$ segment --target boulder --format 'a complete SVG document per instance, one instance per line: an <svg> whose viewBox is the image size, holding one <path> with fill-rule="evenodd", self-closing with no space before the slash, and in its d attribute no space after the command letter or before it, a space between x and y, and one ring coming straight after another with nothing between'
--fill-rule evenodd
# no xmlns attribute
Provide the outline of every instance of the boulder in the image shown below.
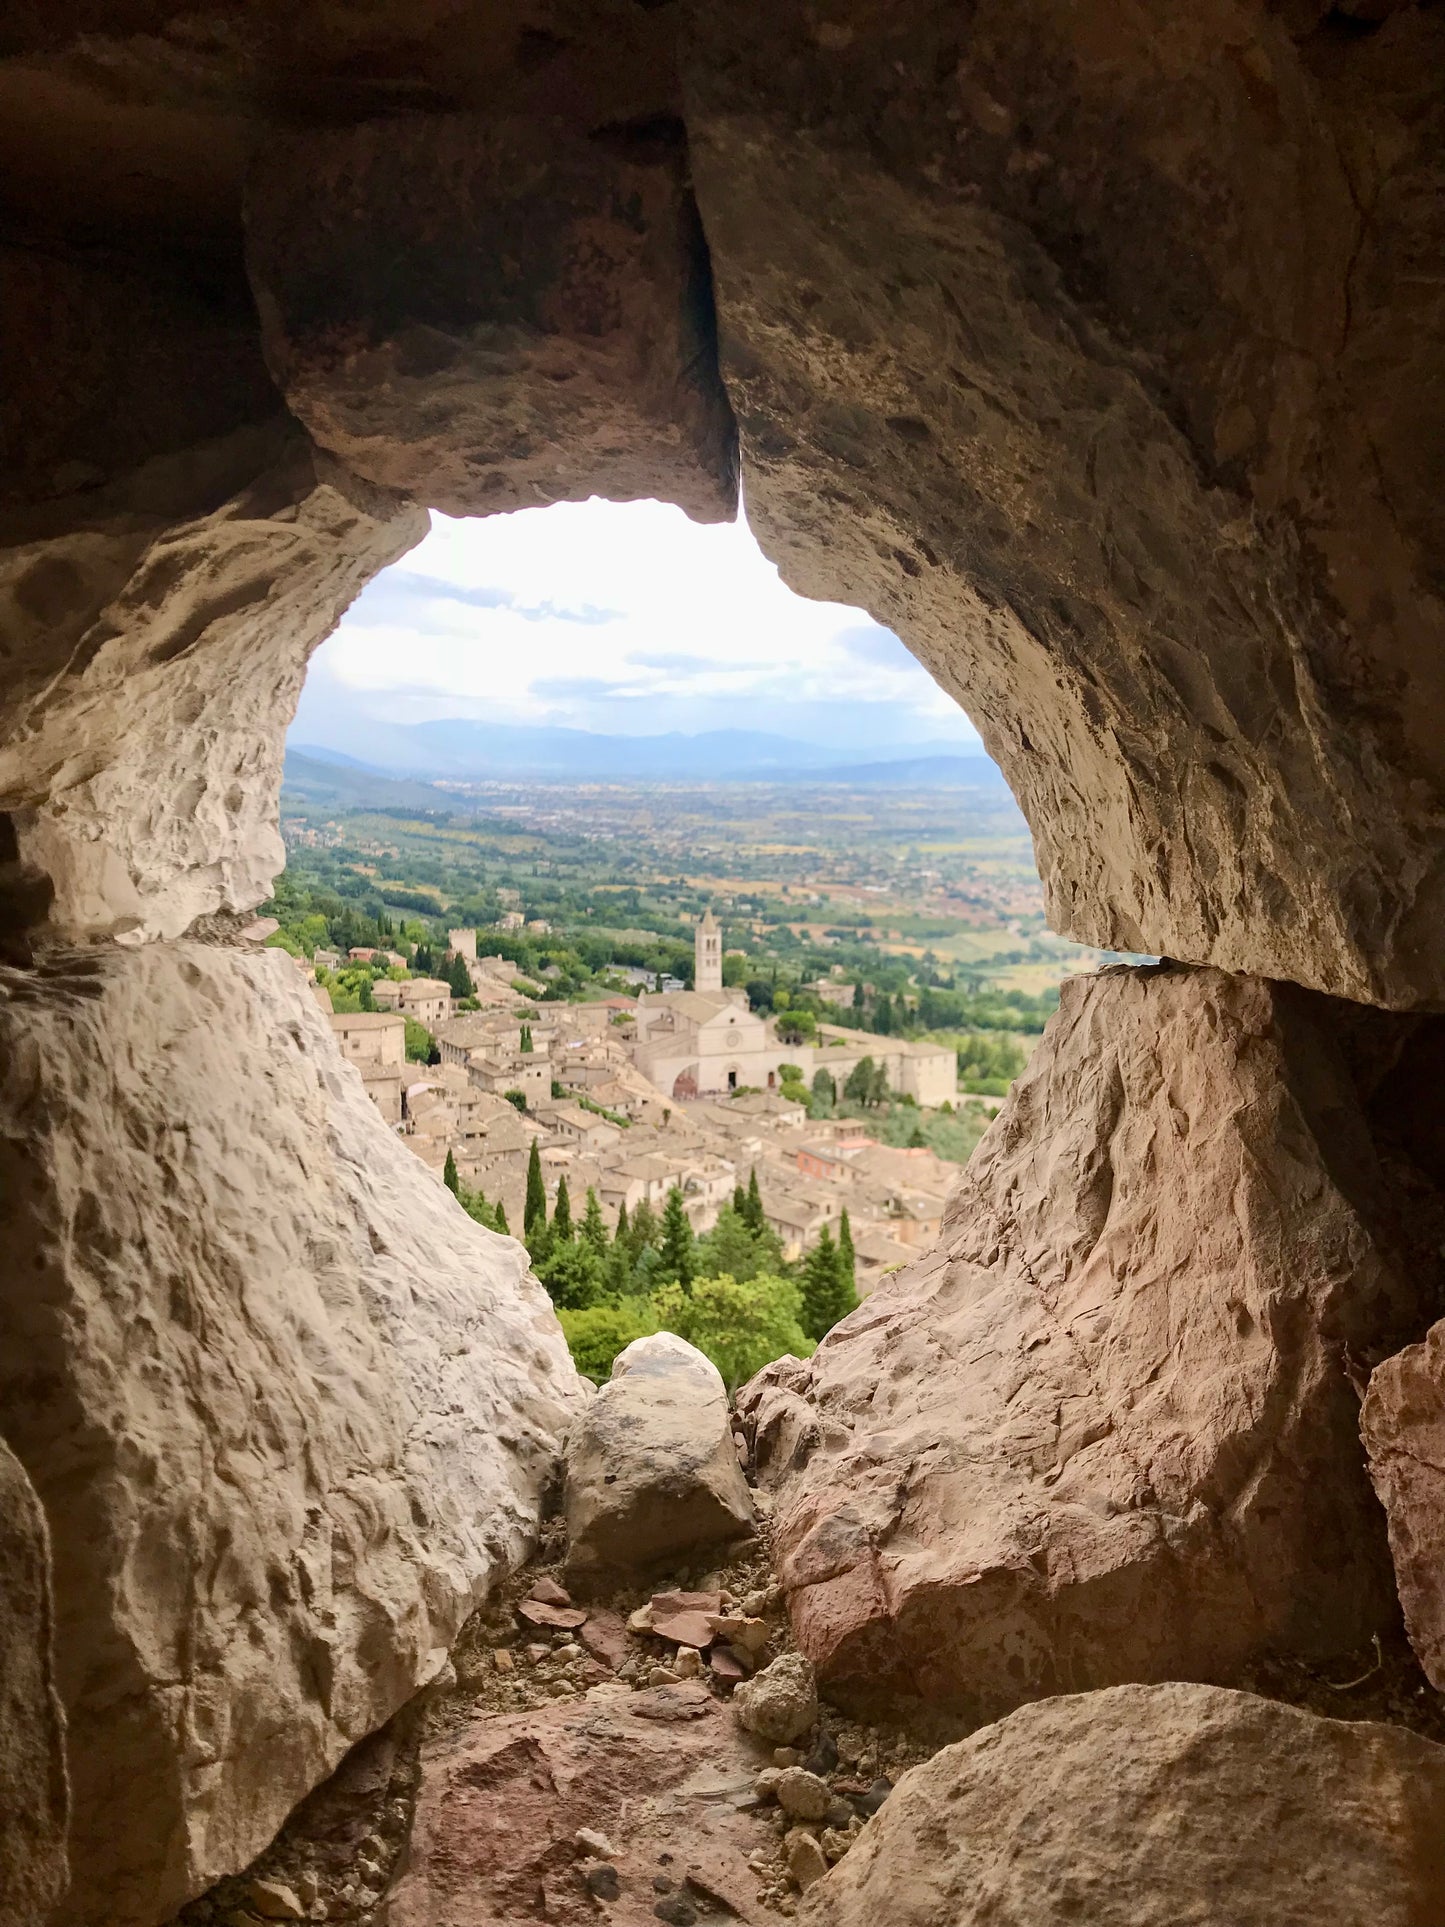
<svg viewBox="0 0 1445 1927"><path fill-rule="evenodd" d="M1170 1682L1057 1698L1021 1709L909 1772L849 1853L798 1911L806 1927L995 1927L1176 1927L1185 1922L1264 1927L1413 1927L1445 1918L1445 1749L1395 1727L1328 1720L1244 1693Z"/></svg>
<svg viewBox="0 0 1445 1927"><path fill-rule="evenodd" d="M797 1643L833 1696L906 1691L980 1719L1052 1692L1174 1676L1228 1683L1258 1653L1319 1657L1357 1647L1396 1612L1383 1519L1361 1463L1351 1359L1376 1355L1390 1332L1415 1329L1435 1277L1400 1263L1377 1208L1388 1189L1353 1070L1355 1013L1305 992L1213 971L1153 966L1065 981L1061 1008L962 1177L935 1254L887 1280L804 1361L769 1366L738 1398L755 1429L760 1483L774 1495L775 1544ZM1366 1056L1380 1056L1412 1021L1377 1017Z"/></svg>
<svg viewBox="0 0 1445 1927"><path fill-rule="evenodd" d="M1434 1325L1424 1340L1381 1363L1371 1375L1361 1411L1361 1431L1375 1488L1386 1511L1390 1544L1407 1633L1428 1679L1437 1690L1445 1690L1445 1321Z"/></svg>
<svg viewBox="0 0 1445 1927"><path fill-rule="evenodd" d="M45 1509L54 1551L57 1674L69 1724L74 1885L57 1921L151 1927L221 1875L247 1866L300 1798L439 1669L463 1620L529 1548L566 1422L583 1395L546 1295L529 1275L522 1247L476 1227L385 1126L284 953L189 943L55 956L43 969L0 979L0 1246L0 1403L7 1437Z"/></svg>
<svg viewBox="0 0 1445 1927"><path fill-rule="evenodd" d="M568 1583L594 1581L604 1574L643 1569L737 1540L754 1530L752 1501L732 1444L728 1398L720 1373L702 1353L671 1333L634 1340L615 1360L610 1379L579 1416L566 1442L564 1501L569 1540Z"/></svg>
<svg viewBox="0 0 1445 1927"><path fill-rule="evenodd" d="M0 1439L0 1817L0 1927L36 1927L62 1892L67 1878L67 1794L64 1721L54 1680L50 1552L44 1517L23 1467Z"/></svg>

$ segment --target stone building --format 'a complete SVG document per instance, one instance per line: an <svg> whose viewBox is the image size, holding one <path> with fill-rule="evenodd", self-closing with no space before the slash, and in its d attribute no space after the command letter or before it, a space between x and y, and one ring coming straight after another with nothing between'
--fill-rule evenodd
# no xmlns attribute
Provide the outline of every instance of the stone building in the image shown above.
<svg viewBox="0 0 1445 1927"><path fill-rule="evenodd" d="M694 990L701 993L719 993L723 990L721 933L710 906L705 912L695 932L695 955Z"/></svg>
<svg viewBox="0 0 1445 1927"><path fill-rule="evenodd" d="M332 1013L328 1020L343 1056L357 1068L369 1095L388 1124L397 1125L402 1117L402 1080L405 1061L405 1022L400 1014L382 1012Z"/></svg>
<svg viewBox="0 0 1445 1927"><path fill-rule="evenodd" d="M433 1032L445 1022L451 1013L452 999L449 985L441 980L426 978L414 978L400 982L398 1008L403 1014L411 1017Z"/></svg>

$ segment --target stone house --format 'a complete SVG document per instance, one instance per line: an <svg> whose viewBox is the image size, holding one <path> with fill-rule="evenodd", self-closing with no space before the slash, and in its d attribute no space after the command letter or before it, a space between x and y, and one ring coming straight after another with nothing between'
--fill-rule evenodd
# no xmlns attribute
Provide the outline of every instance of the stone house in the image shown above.
<svg viewBox="0 0 1445 1927"><path fill-rule="evenodd" d="M429 1030L434 1032L451 1016L452 1000L449 985L441 980L426 978L413 978L400 983L399 1010L422 1024Z"/></svg>
<svg viewBox="0 0 1445 1927"><path fill-rule="evenodd" d="M381 1012L332 1013L328 1021L344 1058L358 1069L369 1095L388 1124L398 1125L402 1117L401 1085L405 1059L405 1026L401 1015Z"/></svg>

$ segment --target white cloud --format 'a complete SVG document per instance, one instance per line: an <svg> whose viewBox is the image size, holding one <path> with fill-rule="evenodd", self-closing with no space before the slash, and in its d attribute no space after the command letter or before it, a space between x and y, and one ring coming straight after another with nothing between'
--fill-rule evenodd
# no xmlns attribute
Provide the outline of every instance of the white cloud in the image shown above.
<svg viewBox="0 0 1445 1927"><path fill-rule="evenodd" d="M411 722L439 716L484 716L493 721L565 724L621 734L747 726L830 740L976 739L961 711L890 634L857 609L795 597L757 546L745 524L699 526L669 504L590 501L460 522L436 515L425 541L367 589L315 660L312 677L378 717Z"/></svg>

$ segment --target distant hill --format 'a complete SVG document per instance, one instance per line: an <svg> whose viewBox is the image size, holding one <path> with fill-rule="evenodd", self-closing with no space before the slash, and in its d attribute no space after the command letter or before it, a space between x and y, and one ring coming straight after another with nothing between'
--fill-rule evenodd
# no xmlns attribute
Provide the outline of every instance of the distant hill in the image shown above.
<svg viewBox="0 0 1445 1927"><path fill-rule="evenodd" d="M1003 781L981 748L971 753L955 743L928 742L901 748L895 756L863 764L826 746L759 731L722 730L691 735L617 736L559 727L500 725L468 720L444 720L411 725L377 725L369 729L365 757L299 740L288 753L318 765L329 765L393 777L481 781L512 777L540 780L695 781L764 781L815 780L969 787ZM894 771L887 778L867 772Z"/></svg>
<svg viewBox="0 0 1445 1927"><path fill-rule="evenodd" d="M283 797L345 809L400 809L437 814L465 813L466 806L456 797L425 783L395 779L331 751L301 752L287 748L283 769Z"/></svg>

